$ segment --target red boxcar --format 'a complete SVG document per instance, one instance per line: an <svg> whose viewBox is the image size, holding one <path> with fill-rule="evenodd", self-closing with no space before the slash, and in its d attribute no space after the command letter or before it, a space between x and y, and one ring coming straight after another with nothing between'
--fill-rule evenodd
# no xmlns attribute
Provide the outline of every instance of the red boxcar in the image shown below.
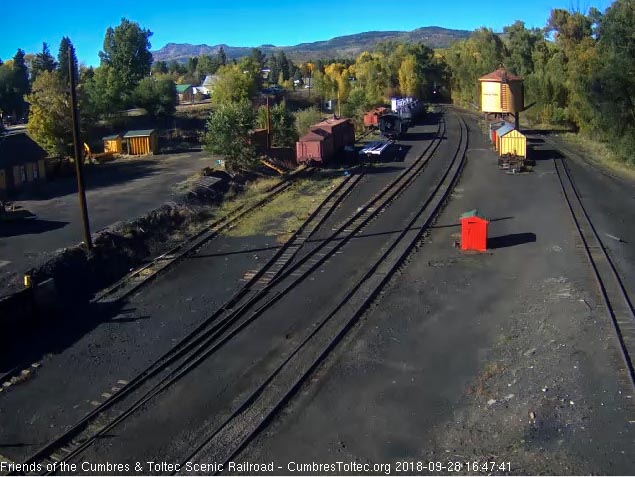
<svg viewBox="0 0 635 477"><path fill-rule="evenodd" d="M379 125L379 117L387 112L389 108L382 107L378 107L364 114L363 121L364 119L364 127L369 128L375 127L376 129Z"/></svg>
<svg viewBox="0 0 635 477"><path fill-rule="evenodd" d="M310 132L304 136L296 143L297 159L298 163L310 162L327 163L334 155L342 150L345 146L354 144L355 140L354 124L348 119L328 119L312 126Z"/></svg>
<svg viewBox="0 0 635 477"><path fill-rule="evenodd" d="M310 132L300 138L296 145L296 155L298 163L323 163L329 160L333 153L333 138L331 134L326 131L319 129L312 129Z"/></svg>

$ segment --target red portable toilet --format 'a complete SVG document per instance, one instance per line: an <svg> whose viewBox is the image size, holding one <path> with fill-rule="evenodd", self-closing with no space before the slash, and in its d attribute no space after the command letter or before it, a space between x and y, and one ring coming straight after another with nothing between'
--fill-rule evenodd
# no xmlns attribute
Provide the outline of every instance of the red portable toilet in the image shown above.
<svg viewBox="0 0 635 477"><path fill-rule="evenodd" d="M471 250L485 252L487 249L487 229L489 221L484 218L479 216L477 210L472 210L461 215L460 219L461 225L461 250Z"/></svg>

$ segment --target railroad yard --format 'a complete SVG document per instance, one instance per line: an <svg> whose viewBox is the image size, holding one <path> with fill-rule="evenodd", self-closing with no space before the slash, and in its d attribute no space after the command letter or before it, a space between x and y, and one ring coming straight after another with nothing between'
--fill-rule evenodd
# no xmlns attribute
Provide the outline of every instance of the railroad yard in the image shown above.
<svg viewBox="0 0 635 477"><path fill-rule="evenodd" d="M502 169L479 116L439 104L381 151L382 155L347 168L316 168L311 163L266 189L256 203L233 210L184 243L130 273L55 324L46 322L46 339L40 336L7 360L0 395L0 461L14 463L0 474L160 475L175 474L367 474L371 475L450 474L598 474L627 475L635 473L635 353L633 212L635 183L603 173L554 137L526 131L533 164L524 171ZM461 251L461 215L474 209L489 221L486 252ZM299 226L285 224L293 214L277 206L311 196L298 218Z"/></svg>

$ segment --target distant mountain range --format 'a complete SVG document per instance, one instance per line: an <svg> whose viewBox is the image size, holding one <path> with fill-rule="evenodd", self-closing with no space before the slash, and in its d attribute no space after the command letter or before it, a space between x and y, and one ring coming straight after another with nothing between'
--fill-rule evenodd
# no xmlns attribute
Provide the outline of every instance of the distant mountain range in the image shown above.
<svg viewBox="0 0 635 477"><path fill-rule="evenodd" d="M433 26L420 28L410 31L373 31L344 36L336 37L329 40L309 43L303 43L293 46L285 46L279 47L269 44L257 46L265 55L282 49L291 60L302 61L310 59L354 57L363 51L371 49L376 43L386 40L393 40L415 42L421 41L431 48L446 48L456 41L470 37L471 31L449 29ZM162 48L152 52L155 61L184 61L191 57L203 54L210 55L216 54L222 45L228 58L238 58L249 55L252 47L235 47L224 44L211 46L204 44L198 45L169 43Z"/></svg>

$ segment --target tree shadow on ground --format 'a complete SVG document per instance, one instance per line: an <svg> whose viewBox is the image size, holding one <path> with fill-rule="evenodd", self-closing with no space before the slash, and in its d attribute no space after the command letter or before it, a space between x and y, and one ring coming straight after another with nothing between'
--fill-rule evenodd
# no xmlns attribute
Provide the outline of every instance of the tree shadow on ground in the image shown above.
<svg viewBox="0 0 635 477"><path fill-rule="evenodd" d="M556 159L560 159L564 157L559 151L551 149L533 148L529 153L529 160L537 162L540 161L546 161Z"/></svg>
<svg viewBox="0 0 635 477"><path fill-rule="evenodd" d="M62 228L69 224L69 222L63 221L56 221L33 219L23 220L7 223L0 223L0 238L6 238L16 236L24 235L39 234Z"/></svg>
<svg viewBox="0 0 635 477"><path fill-rule="evenodd" d="M109 303L72 303L71 299L68 303L48 309L37 310L36 318L23 323L17 323L13 320L0 320L0 332L10 333L13 339L7 342L0 356L0 374L42 359L46 354L58 354L72 345L99 326L104 323L122 324L149 319L149 316L134 316L135 308L123 309L123 302Z"/></svg>
<svg viewBox="0 0 635 477"><path fill-rule="evenodd" d="M139 160L120 161L101 165L92 165L84 169L85 186L87 190L92 190L128 182L160 172L158 160L139 159ZM77 193L77 182L74 174L68 176L52 178L45 182L34 185L16 195L13 199L17 201L30 200L45 200Z"/></svg>
<svg viewBox="0 0 635 477"><path fill-rule="evenodd" d="M515 234L510 234L494 237L488 238L487 243L487 249L495 249L515 246L520 245L527 243L532 243L536 242L536 235L533 233L519 233Z"/></svg>

